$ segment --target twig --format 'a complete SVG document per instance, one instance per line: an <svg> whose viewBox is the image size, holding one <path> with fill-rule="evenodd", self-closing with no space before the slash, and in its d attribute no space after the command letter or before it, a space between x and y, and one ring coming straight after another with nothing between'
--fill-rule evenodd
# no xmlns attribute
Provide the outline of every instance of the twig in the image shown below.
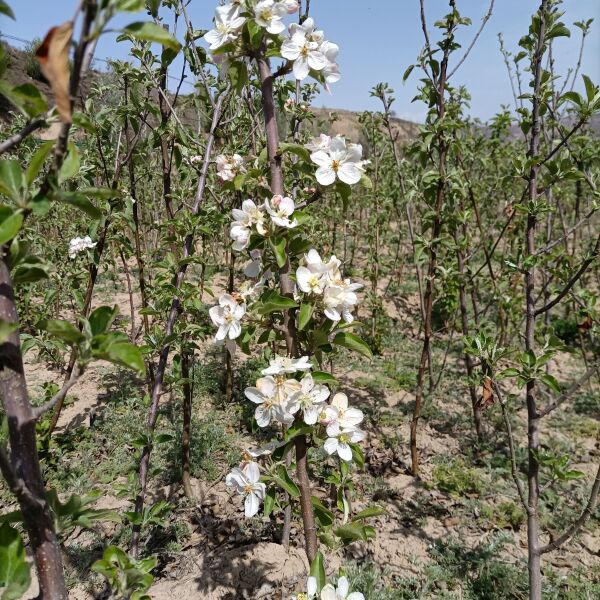
<svg viewBox="0 0 600 600"><path fill-rule="evenodd" d="M460 67L464 62L469 55L486 25L492 14L494 6L495 0L490 0L490 4L487 12L483 18L480 27L467 49L462 57L456 65L447 76L448 81L452 76Z"/></svg>
<svg viewBox="0 0 600 600"><path fill-rule="evenodd" d="M40 406L33 409L33 414L36 420L38 419L44 414L52 409L56 404L64 399L70 389L76 384L83 374L83 369L74 369L69 380L65 382L60 390L47 402Z"/></svg>
<svg viewBox="0 0 600 600"><path fill-rule="evenodd" d="M14 147L19 144L30 134L46 125L46 118L33 120L29 123L18 132L12 136L0 143L0 154L9 151Z"/></svg>
<svg viewBox="0 0 600 600"><path fill-rule="evenodd" d="M588 501L584 509L578 519L569 526L562 535L543 547L539 548L540 555L557 549L576 534L583 526L592 514L596 506L600 489L600 465L599 465Z"/></svg>
<svg viewBox="0 0 600 600"><path fill-rule="evenodd" d="M537 413L538 418L542 418L549 414L567 400L595 374L600 368L600 362L594 365L586 371L586 373L567 390L545 408Z"/></svg>
<svg viewBox="0 0 600 600"><path fill-rule="evenodd" d="M600 252L600 236L599 234L594 248L590 256L585 260L583 262L575 274L570 279L562 290L558 293L556 297L544 306L535 311L535 317L547 311L560 302L561 299L565 297L574 284L579 280L592 262L596 259Z"/></svg>
<svg viewBox="0 0 600 600"><path fill-rule="evenodd" d="M514 482L516 486L519 497L523 506L528 513L529 511L529 506L525 498L525 495L521 480L519 479L513 435L509 417L506 408L499 386L494 382L493 384L502 412L505 425L507 432L509 451L511 462L511 471Z"/></svg>

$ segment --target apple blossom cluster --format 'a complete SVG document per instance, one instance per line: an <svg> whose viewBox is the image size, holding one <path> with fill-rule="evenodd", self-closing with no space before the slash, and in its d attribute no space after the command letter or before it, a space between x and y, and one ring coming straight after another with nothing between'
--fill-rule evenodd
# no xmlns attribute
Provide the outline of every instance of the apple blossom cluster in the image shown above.
<svg viewBox="0 0 600 600"><path fill-rule="evenodd" d="M269 200L265 200L264 204L258 206L250 199L243 201L241 209L232 209L233 220L230 227L230 236L233 241L233 250L242 251L248 246L251 234L255 233L261 236L265 236L268 230L266 222L267 215L273 225L287 229L295 228L298 223L292 218L295 208L294 202L291 198L275 195Z"/></svg>
<svg viewBox="0 0 600 600"><path fill-rule="evenodd" d="M216 157L217 176L222 182L233 181L238 174L246 171L243 165L243 158L238 154L234 154L231 156L221 154Z"/></svg>
<svg viewBox="0 0 600 600"><path fill-rule="evenodd" d="M93 249L97 244L93 242L89 236L82 237L77 237L70 240L68 250L68 255L71 259L75 258L77 254L87 249Z"/></svg>
<svg viewBox="0 0 600 600"><path fill-rule="evenodd" d="M305 266L298 267L296 274L297 285L300 290L314 299L321 302L325 316L333 322L338 322L343 319L347 323L351 323L354 319L352 312L358 301L356 291L362 288L362 284L353 283L347 278L343 278L340 271L341 261L333 254L325 264L316 249L311 249L304 257Z"/></svg>
<svg viewBox="0 0 600 600"><path fill-rule="evenodd" d="M317 181L322 185L327 186L333 184L336 178L349 185L353 185L359 182L364 174L364 167L370 162L362 159L362 145L347 142L343 136L338 135L332 138L322 133L319 137L304 146L311 151L311 161L319 167L315 174Z"/></svg>
<svg viewBox="0 0 600 600"><path fill-rule="evenodd" d="M211 51L216 52L228 44L235 43L240 37L243 26L248 20L252 20L270 35L279 36L287 29L283 20L285 16L297 12L299 8L298 0L231 0L216 8L214 20L215 27L204 35ZM280 55L291 63L294 76L297 80L303 80L312 73L327 84L338 82L341 77L339 67L336 61L339 50L337 45L326 40L323 31L315 29L314 19L308 17L302 24L292 23L288 28L288 35L281 43Z"/></svg>
<svg viewBox="0 0 600 600"><path fill-rule="evenodd" d="M308 356L293 358L282 356L272 358L255 385L245 389L245 396L256 405L254 416L258 426L264 428L273 424L278 424L287 428L298 419L307 425L319 427L318 431L324 433L323 449L330 456L337 455L342 461L351 462L353 457L351 444L355 444L364 440L365 434L359 427L363 420L363 412L359 409L350 407L346 394L336 393L328 404L330 391L327 386L317 383L310 372L312 366ZM241 495L245 495L245 517L253 516L258 510L258 505L264 498L264 490L259 483L258 465L254 461L235 469L227 476L226 483ZM267 448L246 453L254 458L270 453L277 447L276 443ZM298 373L304 373L300 379L295 379ZM252 467L250 472L247 465L257 465Z"/></svg>
<svg viewBox="0 0 600 600"><path fill-rule="evenodd" d="M329 583L322 588L319 596L320 600L364 600L364 595L359 592L350 592L350 588L348 579L344 575L338 579L336 587ZM291 600L312 600L317 598L318 585L315 577L311 576L307 579L306 591L292 597Z"/></svg>

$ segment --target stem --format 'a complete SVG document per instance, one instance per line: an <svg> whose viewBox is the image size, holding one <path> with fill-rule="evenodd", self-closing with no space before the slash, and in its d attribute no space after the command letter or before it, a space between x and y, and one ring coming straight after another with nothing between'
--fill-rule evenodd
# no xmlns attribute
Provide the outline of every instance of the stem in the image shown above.
<svg viewBox="0 0 600 600"><path fill-rule="evenodd" d="M221 118L224 101L230 95L227 89L219 97L215 105L209 136L207 140L202 170L199 179L194 204L191 211L192 216L197 216L203 200L207 176L215 138L215 134ZM158 407L163 387L164 378L171 346L170 341L161 348L159 359L155 374L146 428L150 438L154 430L158 416ZM184 262L178 267L174 284L175 289L163 336L167 339L171 338L180 308L181 302L179 295L186 274L188 263ZM139 467L139 492L136 498L135 507L136 512L141 512L144 506L151 449L151 445L147 444L143 449ZM131 545L131 551L135 558L139 555L139 544L140 526L133 526ZM194 233L189 233L185 239L182 258L187 258L192 255L194 247Z"/></svg>
<svg viewBox="0 0 600 600"><path fill-rule="evenodd" d="M273 85L273 77L269 61L264 55L264 49L256 56L260 77L263 115L264 119L271 179L271 191L276 195L284 195L283 176L279 151L279 135L274 106ZM318 545L310 482L308 474L307 449L307 440L305 434L297 437L295 443L297 476L301 493L300 500L305 539L305 548L309 561L312 562L316 554ZM283 333L286 345L288 356L298 356L298 348L294 309L290 309L284 312ZM290 277L290 266L289 255L286 248L286 261L279 271L280 292L284 296L293 298L293 282Z"/></svg>
<svg viewBox="0 0 600 600"><path fill-rule="evenodd" d="M40 598L47 600L67 600L67 592L65 584L60 547L53 526L53 522L47 500L37 451L36 432L36 416L29 401L20 346L19 332L15 329L0 347L0 395L7 417L10 456L3 449L0 465L3 474L19 503L35 561L40 589ZM6 263L3 258L0 262L0 318L7 323L18 325L18 317L11 277Z"/></svg>
<svg viewBox="0 0 600 600"><path fill-rule="evenodd" d="M541 600L541 561L539 549L539 464L537 458L539 447L539 421L535 391L535 379L530 379L526 385L526 400L528 420L528 486L527 511L529 592L530 600ZM542 63L545 46L545 35L548 0L542 0L538 13L540 20L540 28L538 33L532 67L533 77L533 91L531 124L532 130L528 155L530 159L538 155L540 135L540 118ZM525 335L525 350L535 352L535 322L536 316L534 291L536 271L534 266L528 266L525 272L525 304L526 312ZM535 243L536 215L530 212L527 217L525 237L526 257L535 256ZM528 178L528 196L530 205L534 205L538 196L537 183L539 166L533 163Z"/></svg>
<svg viewBox="0 0 600 600"><path fill-rule="evenodd" d="M192 490L190 478L190 449L191 429L192 407L193 396L192 385L190 379L190 354L185 347L182 349L181 362L181 366L182 376L184 380L183 385L183 417L182 440L181 452L182 478L182 482L185 494L188 499L193 499L194 495Z"/></svg>

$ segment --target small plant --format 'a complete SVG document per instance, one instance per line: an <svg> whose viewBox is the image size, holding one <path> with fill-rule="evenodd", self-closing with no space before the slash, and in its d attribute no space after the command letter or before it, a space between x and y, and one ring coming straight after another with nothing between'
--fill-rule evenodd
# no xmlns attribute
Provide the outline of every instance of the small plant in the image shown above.
<svg viewBox="0 0 600 600"><path fill-rule="evenodd" d="M92 566L92 571L99 573L105 577L115 597L124 600L152 600L146 593L153 581L152 571L159 561L155 555L141 560L136 560L132 558L119 548L115 546L110 546L103 552L103 558L95 562Z"/></svg>

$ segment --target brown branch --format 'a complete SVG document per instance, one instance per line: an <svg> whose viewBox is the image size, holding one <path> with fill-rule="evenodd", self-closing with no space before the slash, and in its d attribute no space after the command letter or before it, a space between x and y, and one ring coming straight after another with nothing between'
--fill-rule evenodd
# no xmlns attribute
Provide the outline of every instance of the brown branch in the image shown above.
<svg viewBox="0 0 600 600"><path fill-rule="evenodd" d="M79 380L83 374L83 370L74 369L69 379L65 382L60 390L48 401L42 405L33 409L34 418L39 419L44 414L52 409L58 402L62 402L68 392Z"/></svg>
<svg viewBox="0 0 600 600"><path fill-rule="evenodd" d="M589 368L579 380L572 384L570 388L563 393L545 408L537 413L538 418L542 418L549 414L567 400L595 374L600 368L600 362Z"/></svg>
<svg viewBox="0 0 600 600"><path fill-rule="evenodd" d="M467 49L464 54L456 65L451 71L447 77L448 81L456 71L457 71L467 58L472 50L486 25L492 14L494 6L495 0L490 0L490 4L487 12L484 16L481 23L480 27Z"/></svg>
<svg viewBox="0 0 600 600"><path fill-rule="evenodd" d="M559 548L572 537L577 534L586 522L591 516L596 507L598 499L598 495L600 490L600 464L599 466L594 481L590 496L586 505L580 516L568 527L562 535L538 550L540 555L550 552Z"/></svg>
<svg viewBox="0 0 600 600"><path fill-rule="evenodd" d="M561 301L566 296L569 291L582 276L590 265L597 257L600 253L600 234L594 248L590 256L582 263L577 271L570 279L556 297L545 305L535 311L535 316L545 313Z"/></svg>

